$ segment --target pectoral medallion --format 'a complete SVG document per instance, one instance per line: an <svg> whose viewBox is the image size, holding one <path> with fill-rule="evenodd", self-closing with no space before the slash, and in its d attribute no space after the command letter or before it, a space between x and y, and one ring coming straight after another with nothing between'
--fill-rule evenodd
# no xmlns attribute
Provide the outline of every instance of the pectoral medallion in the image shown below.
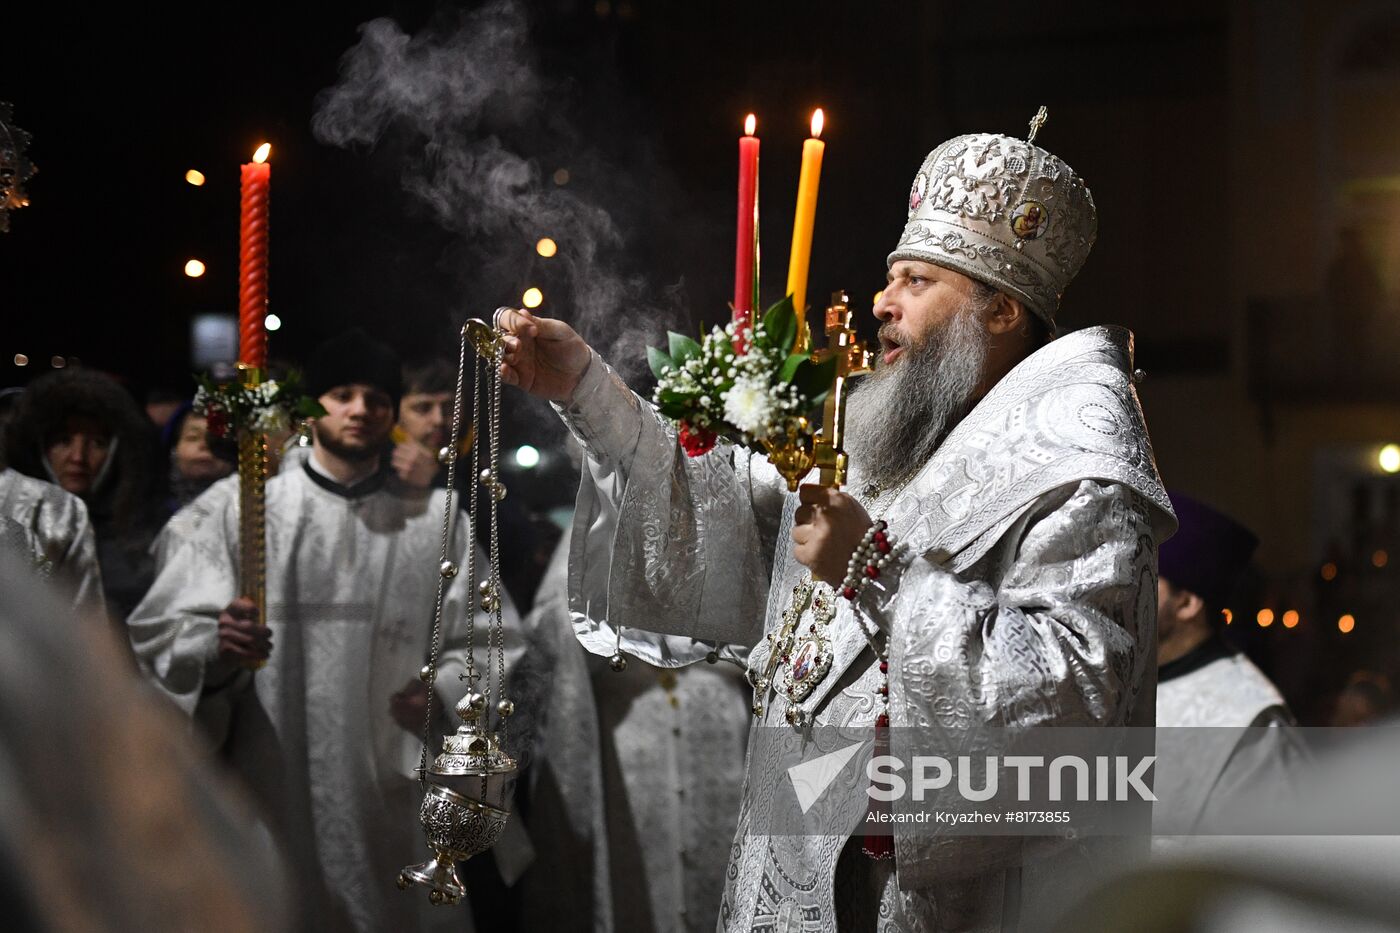
<svg viewBox="0 0 1400 933"><path fill-rule="evenodd" d="M794 704L804 700L829 672L834 656L825 634L827 626L835 616L836 604L834 591L825 584L810 584L811 621L803 631L795 634L786 644L781 661L783 665L779 690ZM797 611L804 614L805 605Z"/></svg>

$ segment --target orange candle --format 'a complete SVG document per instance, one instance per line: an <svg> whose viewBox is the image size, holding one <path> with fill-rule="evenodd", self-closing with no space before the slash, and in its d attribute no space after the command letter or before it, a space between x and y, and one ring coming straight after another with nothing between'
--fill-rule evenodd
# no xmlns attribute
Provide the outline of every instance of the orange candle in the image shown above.
<svg viewBox="0 0 1400 933"><path fill-rule="evenodd" d="M271 146L265 143L258 147L252 162L241 165L239 296L239 362L260 370L266 369L267 353L267 333L265 327L268 297L268 254L270 179L270 165L266 162Z"/></svg>
<svg viewBox="0 0 1400 933"><path fill-rule="evenodd" d="M791 296L800 321L799 343L808 335L805 320L806 299L815 215L821 168L825 143L819 138L825 121L823 111L819 108L814 111L811 122L811 137L804 142L796 208L795 212L787 287L787 293Z"/></svg>

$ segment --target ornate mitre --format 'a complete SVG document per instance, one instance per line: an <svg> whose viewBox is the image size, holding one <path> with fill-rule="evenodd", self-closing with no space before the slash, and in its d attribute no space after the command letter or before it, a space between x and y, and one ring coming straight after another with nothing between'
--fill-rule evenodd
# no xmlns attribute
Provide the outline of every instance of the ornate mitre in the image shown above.
<svg viewBox="0 0 1400 933"><path fill-rule="evenodd" d="M1063 292L1083 264L1093 244L1097 226L1096 211L1090 191L1082 179L1060 159L1033 143L1036 131L1044 121L1044 107L1033 122L1028 141L995 134L970 134L947 141L928 154L914 181L910 195L908 221L895 251L887 257L890 264L902 259L925 261L951 268L1022 300L1054 330L1054 318Z"/></svg>

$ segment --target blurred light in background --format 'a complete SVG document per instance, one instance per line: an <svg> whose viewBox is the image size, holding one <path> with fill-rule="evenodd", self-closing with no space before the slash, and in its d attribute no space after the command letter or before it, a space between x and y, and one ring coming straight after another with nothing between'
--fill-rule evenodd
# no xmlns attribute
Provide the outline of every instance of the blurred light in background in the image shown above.
<svg viewBox="0 0 1400 933"><path fill-rule="evenodd" d="M1400 472L1400 445L1394 444L1389 444L1382 447L1378 455L1378 463L1381 469L1388 473L1395 473Z"/></svg>
<svg viewBox="0 0 1400 933"><path fill-rule="evenodd" d="M525 308L532 309L539 307L542 303L543 297L542 291L536 287L530 287L524 293L522 297L522 303Z"/></svg>
<svg viewBox="0 0 1400 933"><path fill-rule="evenodd" d="M55 355L51 357L50 363L52 367L62 369L68 364L66 360L63 356Z"/></svg>
<svg viewBox="0 0 1400 933"><path fill-rule="evenodd" d="M1274 613L1272 609L1265 608L1260 610L1256 617L1258 625L1266 628L1273 624L1275 617Z"/></svg>
<svg viewBox="0 0 1400 933"><path fill-rule="evenodd" d="M873 297L872 304L872 308L879 304L883 297L883 289L875 293Z"/></svg>
<svg viewBox="0 0 1400 933"><path fill-rule="evenodd" d="M185 174L185 180L191 185L196 186L200 186L204 185L206 180L203 173L194 169L190 169Z"/></svg>
<svg viewBox="0 0 1400 933"><path fill-rule="evenodd" d="M192 318L190 328L191 362L196 369L208 369L218 364L228 364L237 359L238 347L237 318L231 314L201 313Z"/></svg>
<svg viewBox="0 0 1400 933"><path fill-rule="evenodd" d="M1291 629L1297 626L1300 621L1300 614L1295 610L1287 610L1282 617L1282 623L1285 628Z"/></svg>
<svg viewBox="0 0 1400 933"><path fill-rule="evenodd" d="M553 180L556 185L561 186L568 184L570 180L570 173L568 169L564 168L560 168L553 173Z"/></svg>
<svg viewBox="0 0 1400 933"><path fill-rule="evenodd" d="M555 241L547 236L539 240L536 245L536 251L541 257L548 258L553 257L557 252L557 245Z"/></svg>
<svg viewBox="0 0 1400 933"><path fill-rule="evenodd" d="M1353 615L1349 614L1344 614L1338 621L1338 628L1341 633L1349 633L1355 628L1355 619Z"/></svg>
<svg viewBox="0 0 1400 933"><path fill-rule="evenodd" d="M1226 607L1222 612L1223 619L1226 625L1232 624L1234 618L1232 610Z"/></svg>
<svg viewBox="0 0 1400 933"><path fill-rule="evenodd" d="M1321 569L1321 576L1324 581L1332 581L1337 577L1338 569L1336 563L1328 562Z"/></svg>
<svg viewBox="0 0 1400 933"><path fill-rule="evenodd" d="M275 314L268 314L265 318L265 329L270 332L279 330L282 325L282 322L279 316Z"/></svg>
<svg viewBox="0 0 1400 933"><path fill-rule="evenodd" d="M184 272L186 276L193 278L197 278L203 275L206 270L205 264L201 261L197 259L189 259L184 266Z"/></svg>
<svg viewBox="0 0 1400 933"><path fill-rule="evenodd" d="M13 358L15 366L22 367L28 365L29 359L26 354L16 353Z"/></svg>
<svg viewBox="0 0 1400 933"><path fill-rule="evenodd" d="M515 451L515 461L517 465L525 469L531 469L538 465L540 458L540 454L537 448L531 445L523 445Z"/></svg>
<svg viewBox="0 0 1400 933"><path fill-rule="evenodd" d="M1373 554L1371 559L1373 566L1378 569L1383 568L1388 564L1388 552L1383 549L1378 549Z"/></svg>

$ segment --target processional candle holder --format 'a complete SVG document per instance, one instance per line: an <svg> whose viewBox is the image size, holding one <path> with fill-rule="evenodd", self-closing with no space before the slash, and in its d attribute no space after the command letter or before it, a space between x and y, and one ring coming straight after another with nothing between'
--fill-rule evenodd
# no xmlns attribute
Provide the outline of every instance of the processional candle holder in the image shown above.
<svg viewBox="0 0 1400 933"><path fill-rule="evenodd" d="M466 893L455 866L496 844L510 816L509 802L518 764L501 746L514 705L504 694L504 661L497 507L507 492L499 477L501 365L504 348L502 332L478 319L470 319L462 328L450 444L438 452L448 471L438 586L430 658L419 674L430 692L418 775L425 792L419 815L431 854L427 861L403 868L396 879L400 889L423 885L433 905L457 904ZM488 619L486 668L478 670L473 651L477 632L475 607L468 609L466 640L468 691L455 708L461 725L443 740L441 752L429 763L435 689L440 660L442 617L447 586L465 569L469 590ZM478 481L471 484L469 515L479 520L479 492L484 489L489 512L489 565L478 581L474 542L468 539L465 568L450 559L451 525L457 515L453 505L457 460L468 452ZM460 445L468 344L473 348L471 429L465 452ZM485 433L488 447L484 468L480 440ZM497 714L499 730L490 729L490 710ZM492 367L483 384L481 369L483 361ZM487 426L480 430L484 407Z"/></svg>
<svg viewBox="0 0 1400 933"><path fill-rule="evenodd" d="M802 326L794 352L811 353L814 360L820 361L834 357L837 361L833 384L823 405L822 429L814 435L806 418L799 419L795 426L789 428L783 441L762 440L763 451L775 468L786 480L790 491L796 492L800 482L814 467L819 468L819 484L837 489L845 483L848 459L844 450L845 416L850 378L871 372L870 354L851 327L851 311L847 294L843 291L836 291L825 313L825 330L828 337L828 346L812 353L810 346L810 330Z"/></svg>

